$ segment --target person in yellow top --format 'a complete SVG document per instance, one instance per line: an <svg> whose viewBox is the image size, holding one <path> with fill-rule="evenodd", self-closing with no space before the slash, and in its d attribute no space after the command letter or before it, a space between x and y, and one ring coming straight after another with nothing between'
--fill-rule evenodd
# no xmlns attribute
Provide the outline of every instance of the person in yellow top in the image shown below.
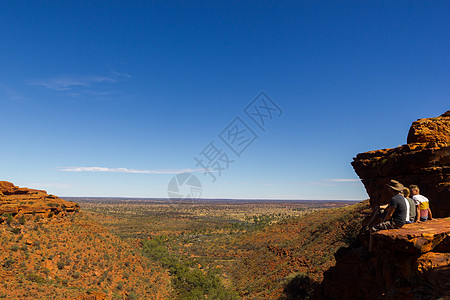
<svg viewBox="0 0 450 300"><path fill-rule="evenodd" d="M420 196L420 191L418 186L416 185L412 185L408 188L411 190L412 197L416 205L417 212L416 215L416 219L418 222L420 217L420 221L424 222L428 220L432 220L432 215L431 211L429 207L429 201L425 196L421 195Z"/></svg>

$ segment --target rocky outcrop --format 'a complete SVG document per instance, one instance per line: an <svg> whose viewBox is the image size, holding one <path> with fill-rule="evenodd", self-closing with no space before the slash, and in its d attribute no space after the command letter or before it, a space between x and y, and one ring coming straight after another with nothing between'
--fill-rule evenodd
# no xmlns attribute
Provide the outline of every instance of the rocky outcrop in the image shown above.
<svg viewBox="0 0 450 300"><path fill-rule="evenodd" d="M29 190L29 189L24 188L20 188L15 186L11 183L6 181L0 181L0 196L9 195L14 195L27 194Z"/></svg>
<svg viewBox="0 0 450 300"><path fill-rule="evenodd" d="M447 299L450 295L450 218L436 219L429 222L408 224L400 229L379 231L373 235L376 246L372 255L363 247L348 247L339 249L335 254L336 266L325 272L322 284L316 291L316 299Z"/></svg>
<svg viewBox="0 0 450 300"><path fill-rule="evenodd" d="M408 134L407 143L410 144L414 143L437 144L450 144L450 110L437 118L430 118L420 119L414 122L413 123Z"/></svg>
<svg viewBox="0 0 450 300"><path fill-rule="evenodd" d="M393 178L407 186L414 184L418 185L422 194L429 198L434 219L423 223L406 224L400 229L380 231L372 234L375 247L373 253L368 252L369 231L365 230L361 231L356 242L350 247L341 248L335 253L336 265L324 273L324 280L316 291L315 299L450 299L450 136L450 110L439 117L414 121L408 133L407 144L395 148L372 151L358 154L352 162L353 168L361 179L370 197L370 206L388 204L391 196L386 184Z"/></svg>
<svg viewBox="0 0 450 300"><path fill-rule="evenodd" d="M47 217L51 217L56 215L63 216L69 213L78 212L80 208L78 204L70 201L66 201L53 195L49 195L46 191L16 187L11 182L0 181L0 222L7 220L7 218L11 216L17 218L23 216L26 218L32 216L39 215Z"/></svg>
<svg viewBox="0 0 450 300"><path fill-rule="evenodd" d="M434 217L450 217L450 110L439 117L416 120L410 128L406 144L396 148L378 150L357 154L352 163L353 168L362 181L370 198L371 206L387 204L390 198L389 193L385 186L391 179L395 179L407 186L414 184L418 185L422 194L430 199L430 207Z"/></svg>

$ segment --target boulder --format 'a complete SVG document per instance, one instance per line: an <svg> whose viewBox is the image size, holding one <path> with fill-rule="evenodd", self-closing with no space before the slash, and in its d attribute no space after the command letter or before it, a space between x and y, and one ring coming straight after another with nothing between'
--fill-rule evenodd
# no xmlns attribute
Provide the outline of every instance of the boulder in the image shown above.
<svg viewBox="0 0 450 300"><path fill-rule="evenodd" d="M5 181L0 181L0 191L2 194L3 195L8 195L13 194L16 188L12 183Z"/></svg>
<svg viewBox="0 0 450 300"><path fill-rule="evenodd" d="M417 143L440 144L438 143L450 144L450 110L436 118L430 118L420 119L414 122L411 127L408 134L407 141L408 144Z"/></svg>

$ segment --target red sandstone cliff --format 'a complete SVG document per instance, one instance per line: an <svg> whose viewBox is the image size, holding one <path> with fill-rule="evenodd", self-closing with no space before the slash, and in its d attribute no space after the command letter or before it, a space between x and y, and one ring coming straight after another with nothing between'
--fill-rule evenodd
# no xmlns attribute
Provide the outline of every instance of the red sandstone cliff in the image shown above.
<svg viewBox="0 0 450 300"><path fill-rule="evenodd" d="M365 247L348 247L339 249L335 254L336 260L336 266L325 272L321 287L317 290L316 299L450 299L450 218L436 219L429 222L408 224L399 229L381 231L374 234L376 245L373 257L369 256Z"/></svg>
<svg viewBox="0 0 450 300"><path fill-rule="evenodd" d="M450 217L450 154L450 110L439 117L423 119L413 122L408 135L407 144L396 148L372 151L358 154L352 163L355 171L361 179L370 197L371 206L389 203L389 192L385 185L389 180L394 179L406 185L416 184L421 188L421 193L429 198L432 212L435 219L422 223L408 224L399 229L382 231L372 234L376 247L371 255L368 250L369 231L361 232L356 243L350 247L341 248L335 253L336 265L324 273L324 280L315 293L315 299L450 299ZM448 217L443 219L436 219L436 217Z"/></svg>
<svg viewBox="0 0 450 300"><path fill-rule="evenodd" d="M80 299L91 300L116 299L134 299L138 296L142 299L168 299L171 291L169 273L152 261L143 256L130 245L111 233L105 228L92 219L89 213L79 212L78 204L60 199L43 191L16 187L11 183L0 180L0 299Z"/></svg>
<svg viewBox="0 0 450 300"><path fill-rule="evenodd" d="M26 218L35 215L39 215L47 217L56 216L62 216L70 213L79 211L79 204L70 201L66 201L53 195L48 195L46 191L23 188L18 187L9 182L4 181L0 181L0 223L8 218L9 214L16 218L23 216Z"/></svg>
<svg viewBox="0 0 450 300"><path fill-rule="evenodd" d="M362 181L370 198L371 206L389 203L389 192L384 185L392 179L397 180L407 186L414 184L418 185L422 194L429 198L432 212L434 217L450 217L450 110L439 117L423 119L413 122L408 135L407 144L396 148L377 150L358 154L352 163L354 169Z"/></svg>

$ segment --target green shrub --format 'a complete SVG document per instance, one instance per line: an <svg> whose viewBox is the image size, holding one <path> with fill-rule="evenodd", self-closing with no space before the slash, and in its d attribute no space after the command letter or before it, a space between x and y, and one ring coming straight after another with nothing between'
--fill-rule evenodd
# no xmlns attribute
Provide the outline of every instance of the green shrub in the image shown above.
<svg viewBox="0 0 450 300"><path fill-rule="evenodd" d="M30 281L38 283L42 283L45 282L45 278L44 278L40 276L35 274L30 273L26 275L26 278Z"/></svg>
<svg viewBox="0 0 450 300"><path fill-rule="evenodd" d="M222 284L217 276L211 272L204 274L200 269L194 268L191 260L182 259L176 255L170 253L165 245L168 239L164 235L150 240L143 242L143 252L148 256L158 261L169 270L172 276L172 284L177 292L178 296L176 299L180 300L197 299L227 299L231 300L240 298L235 293L227 290Z"/></svg>
<svg viewBox="0 0 450 300"><path fill-rule="evenodd" d="M61 261L60 260L57 264L58 269L61 270L64 268L65 264L65 263Z"/></svg>
<svg viewBox="0 0 450 300"><path fill-rule="evenodd" d="M133 292L130 292L127 296L127 300L134 300L138 299L137 295Z"/></svg>
<svg viewBox="0 0 450 300"><path fill-rule="evenodd" d="M4 214L4 215L6 218L6 222L9 226L13 221L14 220L12 214L8 213Z"/></svg>
<svg viewBox="0 0 450 300"><path fill-rule="evenodd" d="M23 215L18 219L20 220L18 220L21 225L24 225L26 223L26 219L24 215Z"/></svg>
<svg viewBox="0 0 450 300"><path fill-rule="evenodd" d="M357 240L361 227L361 222L358 218L351 216L350 216L346 223L344 223L342 227L343 231L342 235L340 239L342 241L349 246L353 245Z"/></svg>
<svg viewBox="0 0 450 300"><path fill-rule="evenodd" d="M19 234L21 232L21 228L13 228L12 227L11 232L15 234Z"/></svg>
<svg viewBox="0 0 450 300"><path fill-rule="evenodd" d="M3 267L5 268L9 268L16 262L15 260L11 258L7 258L3 263Z"/></svg>

